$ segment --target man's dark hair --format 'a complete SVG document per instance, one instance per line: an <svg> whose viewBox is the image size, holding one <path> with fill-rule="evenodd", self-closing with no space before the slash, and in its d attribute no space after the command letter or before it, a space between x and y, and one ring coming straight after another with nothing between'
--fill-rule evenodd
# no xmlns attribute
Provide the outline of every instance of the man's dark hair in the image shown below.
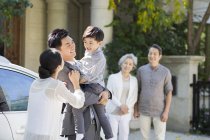
<svg viewBox="0 0 210 140"><path fill-rule="evenodd" d="M92 26L88 26L85 30L83 36L82 40L83 39L84 41L84 38L91 37L89 38L94 38L95 40L99 42L102 41L103 41L104 37L104 33L103 32L100 28Z"/></svg>
<svg viewBox="0 0 210 140"><path fill-rule="evenodd" d="M153 45L149 47L149 49L152 48L154 48L158 50L160 55L162 55L162 49L159 45L155 44L153 44Z"/></svg>
<svg viewBox="0 0 210 140"><path fill-rule="evenodd" d="M62 46L61 40L66 37L67 37L69 33L68 32L67 30L63 29L56 29L52 31L53 32L49 34L48 37L48 47L51 48L58 48L56 49L60 48L61 44Z"/></svg>

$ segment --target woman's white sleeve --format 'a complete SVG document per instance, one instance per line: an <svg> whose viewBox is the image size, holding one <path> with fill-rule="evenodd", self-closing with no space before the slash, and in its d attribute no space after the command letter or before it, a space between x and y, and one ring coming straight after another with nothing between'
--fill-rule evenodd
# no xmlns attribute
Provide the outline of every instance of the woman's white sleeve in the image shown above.
<svg viewBox="0 0 210 140"><path fill-rule="evenodd" d="M117 93L114 92L114 88L115 84L119 84L117 83L118 82L114 83L114 79L111 75L108 79L107 85L107 89L112 93L112 99L109 101L111 102L117 106L121 107L119 106L121 106L121 101L120 103L119 98L118 100L115 94Z"/></svg>
<svg viewBox="0 0 210 140"><path fill-rule="evenodd" d="M75 108L79 108L83 107L85 99L84 94L84 92L79 89L75 90L75 91L73 94L70 90L69 91L66 87L64 83L60 82L59 83L59 84L57 88L56 87L56 92L58 96L56 97L61 98L65 101L62 101L68 103Z"/></svg>

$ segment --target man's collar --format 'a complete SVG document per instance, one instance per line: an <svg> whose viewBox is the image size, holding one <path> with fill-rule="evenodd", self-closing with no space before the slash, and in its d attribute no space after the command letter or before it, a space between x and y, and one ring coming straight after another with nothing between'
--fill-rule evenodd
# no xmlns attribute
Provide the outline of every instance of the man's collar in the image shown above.
<svg viewBox="0 0 210 140"><path fill-rule="evenodd" d="M156 67L155 65L155 67L150 64L149 65L151 69L156 71L156 69L157 71L160 65L159 63Z"/></svg>

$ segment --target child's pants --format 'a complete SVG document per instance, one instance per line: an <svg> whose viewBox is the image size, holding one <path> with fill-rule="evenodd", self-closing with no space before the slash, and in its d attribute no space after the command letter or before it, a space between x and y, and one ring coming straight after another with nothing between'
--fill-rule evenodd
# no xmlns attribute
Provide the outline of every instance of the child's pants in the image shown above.
<svg viewBox="0 0 210 140"><path fill-rule="evenodd" d="M105 113L105 106L100 104L95 104L93 105L99 120L101 126L104 132L106 140L107 139L112 138L113 136L112 129L110 125L110 123ZM84 119L83 112L85 108L84 106L83 108L79 109L73 108L72 111L74 115L75 123L75 130L80 134L84 134L85 132Z"/></svg>

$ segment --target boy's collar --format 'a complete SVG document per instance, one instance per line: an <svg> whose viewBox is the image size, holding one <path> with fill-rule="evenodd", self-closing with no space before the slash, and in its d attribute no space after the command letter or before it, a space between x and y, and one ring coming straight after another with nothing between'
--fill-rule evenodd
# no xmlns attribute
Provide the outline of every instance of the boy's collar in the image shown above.
<svg viewBox="0 0 210 140"><path fill-rule="evenodd" d="M89 52L85 51L85 54L94 54L98 52L102 51L101 47L97 48L94 52Z"/></svg>

